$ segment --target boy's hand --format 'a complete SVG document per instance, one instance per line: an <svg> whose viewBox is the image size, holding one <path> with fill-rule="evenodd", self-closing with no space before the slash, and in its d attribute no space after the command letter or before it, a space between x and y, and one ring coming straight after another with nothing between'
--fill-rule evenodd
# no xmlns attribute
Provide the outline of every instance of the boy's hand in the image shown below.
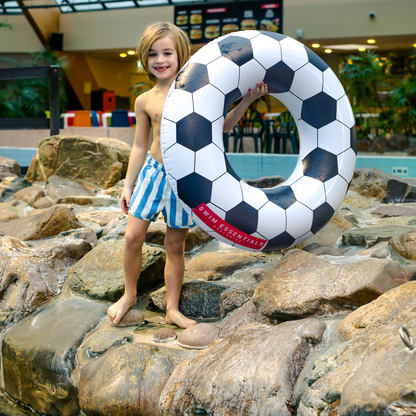
<svg viewBox="0 0 416 416"><path fill-rule="evenodd" d="M254 90L250 88L249 87L248 92L243 98L243 100L248 101L250 104L260 97L268 94L268 88L266 83L262 82L256 84L256 89Z"/></svg>
<svg viewBox="0 0 416 416"><path fill-rule="evenodd" d="M120 206L123 212L127 215L129 210L130 202L133 190L129 188L123 188L122 194L120 198Z"/></svg>

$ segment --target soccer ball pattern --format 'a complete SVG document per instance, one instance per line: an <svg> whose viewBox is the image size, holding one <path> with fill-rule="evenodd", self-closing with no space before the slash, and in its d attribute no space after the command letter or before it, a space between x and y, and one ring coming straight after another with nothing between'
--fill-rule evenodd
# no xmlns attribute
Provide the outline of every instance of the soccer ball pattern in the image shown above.
<svg viewBox="0 0 416 416"><path fill-rule="evenodd" d="M230 34L214 40L194 54L179 73L168 94L162 118L161 140L164 163L174 192L184 204L185 208L204 229L220 240L244 249L272 251L293 246L315 234L328 222L343 200L354 172L357 151L354 118L350 104L341 83L326 63L313 52L298 41L280 34L260 31L245 31ZM296 167L286 182L274 188L260 190L248 185L239 178L230 165L224 152L222 134L224 119L231 105L257 83L266 81L270 93L288 108L296 122L300 137L300 153Z"/></svg>

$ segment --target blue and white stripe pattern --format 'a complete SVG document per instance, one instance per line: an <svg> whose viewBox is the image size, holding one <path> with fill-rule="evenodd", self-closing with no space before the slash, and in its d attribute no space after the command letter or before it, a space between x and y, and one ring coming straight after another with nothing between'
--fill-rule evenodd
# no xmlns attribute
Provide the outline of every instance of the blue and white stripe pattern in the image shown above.
<svg viewBox="0 0 416 416"><path fill-rule="evenodd" d="M166 174L164 165L149 156L138 176L130 204L129 213L136 217L146 221L155 221L161 211L167 225L173 228L190 228L196 225L190 216L185 211L172 190Z"/></svg>

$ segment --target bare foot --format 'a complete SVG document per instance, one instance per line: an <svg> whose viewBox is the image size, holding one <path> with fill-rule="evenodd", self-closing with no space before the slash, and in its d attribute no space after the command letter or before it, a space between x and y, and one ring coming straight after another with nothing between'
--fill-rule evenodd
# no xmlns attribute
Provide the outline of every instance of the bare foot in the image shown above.
<svg viewBox="0 0 416 416"><path fill-rule="evenodd" d="M137 300L137 296L131 296L124 294L121 298L108 309L107 314L114 325L117 325L130 308L136 304Z"/></svg>
<svg viewBox="0 0 416 416"><path fill-rule="evenodd" d="M181 328L187 328L193 325L197 324L197 322L184 316L180 311L176 310L168 310L166 314L165 322L169 324L174 324L180 327Z"/></svg>

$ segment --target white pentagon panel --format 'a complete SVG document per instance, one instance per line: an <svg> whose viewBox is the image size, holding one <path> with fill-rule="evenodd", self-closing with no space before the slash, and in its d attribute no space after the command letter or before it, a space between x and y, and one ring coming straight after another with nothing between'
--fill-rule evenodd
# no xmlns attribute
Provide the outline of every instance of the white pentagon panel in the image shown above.
<svg viewBox="0 0 416 416"><path fill-rule="evenodd" d="M293 244L289 247L294 247L300 243L310 238L314 235L310 230L309 232L308 232L295 240Z"/></svg>
<svg viewBox="0 0 416 416"><path fill-rule="evenodd" d="M300 237L306 233L311 230L313 218L313 211L301 203L299 202L294 202L286 211L287 223L286 230L290 235L296 239Z"/></svg>
<svg viewBox="0 0 416 416"><path fill-rule="evenodd" d="M209 78L209 82L221 91L222 93L227 94L237 88L239 79L239 66L237 65L229 59L222 56L220 58L210 63L207 67Z"/></svg>
<svg viewBox="0 0 416 416"><path fill-rule="evenodd" d="M267 70L268 69L277 63L281 61L281 50L280 45L278 41L268 36L265 35L261 35L256 37L251 40L253 51L253 55L256 60Z"/></svg>
<svg viewBox="0 0 416 416"><path fill-rule="evenodd" d="M240 31L238 34L239 37L243 37L249 39L251 39L261 34L260 33L260 32L256 30L248 30L246 31ZM234 35L235 37L235 33L231 35Z"/></svg>
<svg viewBox="0 0 416 416"><path fill-rule="evenodd" d="M261 189L253 187L249 185L246 182L242 181L240 183L243 195L243 200L254 208L258 210L259 209L268 202L268 199L264 192Z"/></svg>
<svg viewBox="0 0 416 416"><path fill-rule="evenodd" d="M317 94L322 91L322 72L312 64L308 63L297 71L295 73L292 85L290 89L291 92L303 100L305 100Z"/></svg>
<svg viewBox="0 0 416 416"><path fill-rule="evenodd" d="M258 211L258 223L257 232L262 236L267 239L271 239L284 232L286 225L286 217L284 209L269 201Z"/></svg>
<svg viewBox="0 0 416 416"><path fill-rule="evenodd" d="M161 139L162 146L162 150L163 152L171 146L176 143L176 123L163 119L161 123L161 129L162 141Z"/></svg>
<svg viewBox="0 0 416 416"><path fill-rule="evenodd" d="M224 220L225 220L226 212L221 209L215 205L211 204L213 203L210 203L206 204L208 208L212 210L214 213ZM211 229L210 229L211 231L213 230Z"/></svg>
<svg viewBox="0 0 416 416"><path fill-rule="evenodd" d="M328 151L336 155L348 149L350 146L351 139L350 138L350 130L343 124L337 121L335 121L319 129L318 134L318 146L323 149Z"/></svg>
<svg viewBox="0 0 416 416"><path fill-rule="evenodd" d="M188 62L191 63L196 63L207 64L213 61L221 56L221 52L218 45L217 44L212 42L204 46L200 49L193 55L191 57Z"/></svg>
<svg viewBox="0 0 416 416"><path fill-rule="evenodd" d="M290 186L295 194L297 200L305 205L310 209L314 209L321 205L326 201L325 194L325 190L323 182L307 176L304 176Z"/></svg>
<svg viewBox="0 0 416 416"><path fill-rule="evenodd" d="M232 176L228 172L221 177L213 182L212 187L211 202L221 208L222 210L227 211L231 209L241 202L242 202L242 193L239 181L238 181Z"/></svg>
<svg viewBox="0 0 416 416"><path fill-rule="evenodd" d="M163 118L171 121L176 122L180 120L193 112L194 110L193 106L192 93L179 89L175 89L171 94L169 100L167 100L163 111ZM179 101L182 105L176 105Z"/></svg>
<svg viewBox="0 0 416 416"><path fill-rule="evenodd" d="M219 119L215 120L212 124L212 140L218 147L220 149L224 152L223 130L224 124L224 117L220 117Z"/></svg>
<svg viewBox="0 0 416 416"><path fill-rule="evenodd" d="M342 98L337 101L337 119L347 126L347 127L351 128L355 125L355 120L350 103L347 96L345 94Z"/></svg>
<svg viewBox="0 0 416 416"><path fill-rule="evenodd" d="M282 104L284 104L295 120L299 120L301 117L301 112L303 101L296 96L290 92L287 92L283 93L269 94L279 100Z"/></svg>
<svg viewBox="0 0 416 416"><path fill-rule="evenodd" d="M208 84L193 93L194 103L194 111L198 114L202 116L212 122L222 116L224 106L225 96L217 89L213 86Z"/></svg>
<svg viewBox="0 0 416 416"><path fill-rule="evenodd" d="M289 186L303 176L302 159L299 157L296 164L295 168L289 178L282 184L281 185Z"/></svg>
<svg viewBox="0 0 416 416"><path fill-rule="evenodd" d="M256 84L262 82L266 73L266 71L256 60L252 59L240 67L240 78L238 86L243 95L247 94L249 88L256 89Z"/></svg>
<svg viewBox="0 0 416 416"><path fill-rule="evenodd" d="M335 211L341 205L344 199L348 189L348 183L339 175L337 175L324 183L326 193L326 201Z"/></svg>
<svg viewBox="0 0 416 416"><path fill-rule="evenodd" d="M194 172L195 158L195 152L183 146L178 143L176 143L164 152L164 159L169 159L179 160L181 163L168 163L171 167L170 172L171 176L175 179L178 180Z"/></svg>
<svg viewBox="0 0 416 416"><path fill-rule="evenodd" d="M340 81L334 72L329 68L323 72L323 78L324 86L323 91L336 100L340 99L345 93L344 89Z"/></svg>
<svg viewBox="0 0 416 416"><path fill-rule="evenodd" d="M282 61L291 68L294 72L304 65L309 62L307 53L303 45L299 42L291 38L286 38L281 41L280 42L282 50Z"/></svg>
<svg viewBox="0 0 416 416"><path fill-rule="evenodd" d="M208 179L211 181L213 181L226 172L225 158L224 154L216 145L212 143L200 150L195 153L195 172Z"/></svg>
<svg viewBox="0 0 416 416"><path fill-rule="evenodd" d="M354 172L356 160L356 155L354 151L350 148L337 156L338 166L338 173L349 183L352 179Z"/></svg>
<svg viewBox="0 0 416 416"><path fill-rule="evenodd" d="M299 158L303 158L318 146L318 139L317 141L318 134L318 130L302 120L297 122L298 133L299 132L300 145Z"/></svg>

